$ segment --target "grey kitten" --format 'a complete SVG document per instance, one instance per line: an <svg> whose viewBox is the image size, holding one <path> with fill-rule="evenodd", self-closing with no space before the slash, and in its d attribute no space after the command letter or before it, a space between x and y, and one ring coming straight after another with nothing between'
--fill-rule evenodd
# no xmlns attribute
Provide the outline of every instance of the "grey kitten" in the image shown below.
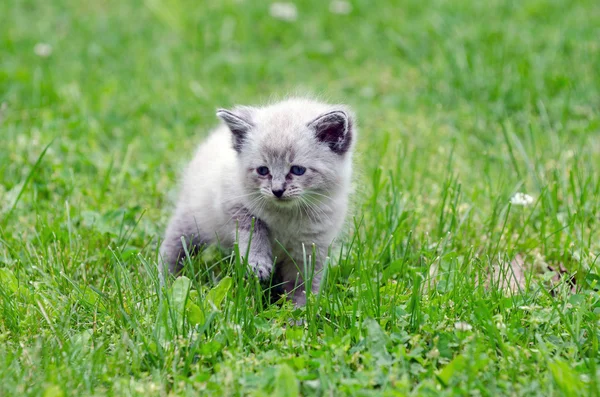
<svg viewBox="0 0 600 397"><path fill-rule="evenodd" d="M186 169L178 202L161 247L160 271L167 267L172 274L179 275L185 254L182 239L192 254L199 245L217 243L230 250L238 240L240 253L245 256L251 269L261 281L270 280L275 267L276 278L298 307L306 303L305 280L312 281L311 290L318 293L324 264L330 247L342 229L347 212L352 172L352 150L356 135L352 113L346 106L330 105L307 99L294 98L263 107L236 107L232 110L219 109L216 114L225 123L211 134L198 148L194 158ZM312 259L313 243L316 250L316 257Z"/></svg>

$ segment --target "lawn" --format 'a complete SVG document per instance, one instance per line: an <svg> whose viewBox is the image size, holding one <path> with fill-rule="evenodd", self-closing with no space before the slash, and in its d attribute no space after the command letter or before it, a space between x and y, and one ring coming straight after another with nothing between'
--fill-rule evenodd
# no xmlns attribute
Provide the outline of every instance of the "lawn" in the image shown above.
<svg viewBox="0 0 600 397"><path fill-rule="evenodd" d="M171 395L339 396L468 395L598 395L600 391L600 328L600 2L592 0L456 1L297 1L295 7L248 0L100 0L0 1L0 396ZM186 276L161 289L156 271L157 248L177 193L177 179L195 147L217 123L215 108L264 102L291 93L311 93L352 106L357 115L356 191L344 243L321 291L302 310L282 301L269 301L255 280L248 279L232 257L211 248L189 264ZM524 192L532 201L513 199Z"/></svg>

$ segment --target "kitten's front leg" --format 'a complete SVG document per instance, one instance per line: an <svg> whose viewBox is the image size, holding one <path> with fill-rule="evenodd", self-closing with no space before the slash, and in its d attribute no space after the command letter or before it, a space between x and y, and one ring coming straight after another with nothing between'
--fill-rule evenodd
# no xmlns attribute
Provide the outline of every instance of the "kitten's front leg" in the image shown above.
<svg viewBox="0 0 600 397"><path fill-rule="evenodd" d="M305 264L303 260L298 256L293 260L283 262L278 268L278 279L281 279L281 285L284 291L292 300L297 308L305 305L307 296L306 291L308 287L313 295L318 294L320 290L324 267L328 251L324 249L317 248L316 253L316 257L312 259L312 252L307 260L309 262Z"/></svg>
<svg viewBox="0 0 600 397"><path fill-rule="evenodd" d="M323 268L322 264L318 259L315 264L314 271L307 277L305 281L298 276L295 282L295 287L293 291L292 300L296 307L300 307L305 306L307 297L306 291L310 284L310 289L312 294L314 295L318 294L320 290Z"/></svg>
<svg viewBox="0 0 600 397"><path fill-rule="evenodd" d="M242 215L237 217L237 235L240 253L243 257L247 255L247 259L249 266L262 283L270 279L273 267L272 250L268 233L268 229L264 222L259 219L254 217L249 213L244 210Z"/></svg>

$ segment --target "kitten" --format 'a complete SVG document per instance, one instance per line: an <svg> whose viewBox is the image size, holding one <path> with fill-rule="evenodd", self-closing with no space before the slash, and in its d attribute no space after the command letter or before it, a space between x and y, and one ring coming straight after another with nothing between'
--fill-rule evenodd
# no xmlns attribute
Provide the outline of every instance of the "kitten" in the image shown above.
<svg viewBox="0 0 600 397"><path fill-rule="evenodd" d="M185 254L182 239L191 254L202 244L218 243L229 250L238 240L240 253L245 256L252 271L263 282L270 280L272 273L297 306L305 305L306 297L304 279L312 280L311 291L318 292L324 264L329 248L342 229L348 206L352 169L352 150L356 135L352 113L346 106L330 105L306 99L294 98L264 107L236 107L231 110L219 109L216 114L225 124L215 130L199 148L184 175L182 188L176 208L168 226L161 248L161 274L164 266L174 275L180 274ZM306 267L314 262L315 266L306 273ZM314 244L317 257L311 258Z"/></svg>

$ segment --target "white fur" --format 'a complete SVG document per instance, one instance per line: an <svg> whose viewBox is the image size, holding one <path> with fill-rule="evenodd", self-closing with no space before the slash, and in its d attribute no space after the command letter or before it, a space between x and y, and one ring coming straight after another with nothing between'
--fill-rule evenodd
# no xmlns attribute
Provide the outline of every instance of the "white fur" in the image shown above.
<svg viewBox="0 0 600 397"><path fill-rule="evenodd" d="M233 149L232 133L226 125L221 125L200 145L185 172L173 223L180 219L193 220L199 234L212 243L219 241L222 247L229 249L234 245L236 213L241 206L267 225L274 258L284 281L295 282L305 263L304 254L310 255L314 244L317 250L317 265L313 290L317 291L320 272L328 250L342 229L347 213L352 171L352 146L356 139L356 128L352 127L352 144L344 154L334 153L329 147L318 140L308 124L322 115L337 110L344 112L352 123L352 115L346 107L325 104L306 99L293 98L261 108L238 108L238 114L243 114L253 126L247 137L239 154ZM291 165L300 165L308 169L304 176L286 176L293 181L286 183L298 189L289 188L291 201L284 203L272 196L271 191L277 180L277 170L282 169L281 179ZM255 169L268 163L273 175L271 180L259 177ZM311 208L301 205L300 195L311 201ZM303 304L302 296L294 300ZM312 183L302 187L308 180ZM292 149L289 153L284 148Z"/></svg>

